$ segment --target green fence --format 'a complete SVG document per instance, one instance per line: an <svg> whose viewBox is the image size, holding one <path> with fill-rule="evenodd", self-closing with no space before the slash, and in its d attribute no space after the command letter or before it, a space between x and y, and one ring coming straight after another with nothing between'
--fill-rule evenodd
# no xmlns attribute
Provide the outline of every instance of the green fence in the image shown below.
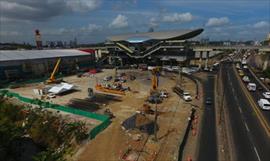
<svg viewBox="0 0 270 161"><path fill-rule="evenodd" d="M94 113L88 112L70 107L54 104L36 99L33 99L21 96L20 95L16 93L10 92L7 90L0 90L0 95L6 96L9 97L14 97L18 99L23 102L35 105L39 105L41 107L45 108L49 108L70 113L97 120L101 121L102 123L98 125L89 131L89 139L91 139L95 138L95 136L106 128L107 128L110 123L110 120L108 116Z"/></svg>

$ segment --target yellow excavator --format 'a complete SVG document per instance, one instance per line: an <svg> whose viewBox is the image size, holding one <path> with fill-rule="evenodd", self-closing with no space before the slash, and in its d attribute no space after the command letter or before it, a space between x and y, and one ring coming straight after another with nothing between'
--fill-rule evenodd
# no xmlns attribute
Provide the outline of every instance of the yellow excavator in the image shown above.
<svg viewBox="0 0 270 161"><path fill-rule="evenodd" d="M52 73L51 72L50 78L45 82L48 84L54 83L58 83L62 81L63 80L59 80L55 79L55 75L59 68L59 65L61 61L61 59L60 57L57 61Z"/></svg>

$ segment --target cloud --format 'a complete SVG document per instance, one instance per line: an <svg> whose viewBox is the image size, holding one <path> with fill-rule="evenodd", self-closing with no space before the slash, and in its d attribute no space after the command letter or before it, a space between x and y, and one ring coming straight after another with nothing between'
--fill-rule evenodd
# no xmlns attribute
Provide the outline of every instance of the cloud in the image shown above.
<svg viewBox="0 0 270 161"><path fill-rule="evenodd" d="M66 0L67 5L69 8L70 6L73 11L81 12L88 11L89 11L93 10L99 7L101 3L101 0Z"/></svg>
<svg viewBox="0 0 270 161"><path fill-rule="evenodd" d="M85 11L90 11L95 9L100 5L101 1L102 0L1 0L0 3L0 7L1 13L0 17L4 17L8 19L22 20L37 21L42 21L50 19L50 18L58 16L72 12Z"/></svg>
<svg viewBox="0 0 270 161"><path fill-rule="evenodd" d="M109 25L110 28L123 28L128 26L128 18L126 16L119 14Z"/></svg>
<svg viewBox="0 0 270 161"><path fill-rule="evenodd" d="M192 21L194 18L191 13L187 12L188 13L176 13L168 15L164 15L162 18L162 21L165 22L177 22L181 23L188 22Z"/></svg>
<svg viewBox="0 0 270 161"><path fill-rule="evenodd" d="M158 22L156 18L152 17L149 22L149 26L152 27L158 27L159 26Z"/></svg>
<svg viewBox="0 0 270 161"><path fill-rule="evenodd" d="M83 32L87 32L91 33L97 31L101 31L102 30L102 26L94 24L90 24L86 27L82 27L81 30Z"/></svg>
<svg viewBox="0 0 270 161"><path fill-rule="evenodd" d="M0 35L3 36L19 36L22 34L20 32L16 31L4 31L0 30Z"/></svg>
<svg viewBox="0 0 270 161"><path fill-rule="evenodd" d="M136 6L138 2L136 1L138 0L113 0L112 9L117 11L119 10L123 10L127 8Z"/></svg>
<svg viewBox="0 0 270 161"><path fill-rule="evenodd" d="M226 17L223 17L219 18L209 18L208 23L207 21L206 26L210 26L208 27L215 26L221 26L229 23L229 19Z"/></svg>
<svg viewBox="0 0 270 161"><path fill-rule="evenodd" d="M260 28L269 27L270 26L269 22L265 21L261 21L256 23L252 26L255 28Z"/></svg>

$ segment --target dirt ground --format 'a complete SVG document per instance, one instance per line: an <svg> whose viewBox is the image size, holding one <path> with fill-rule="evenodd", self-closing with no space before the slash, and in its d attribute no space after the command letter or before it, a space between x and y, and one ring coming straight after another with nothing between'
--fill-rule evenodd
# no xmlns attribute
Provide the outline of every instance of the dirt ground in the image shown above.
<svg viewBox="0 0 270 161"><path fill-rule="evenodd" d="M87 98L87 90L89 87L94 88L96 81L101 81L104 76L114 75L114 70L104 70L104 71L95 75L96 78L92 77L83 77L79 78L75 76L65 77L64 80L69 83L76 85L81 90L61 96L58 96L50 101L57 104L66 105L73 105L80 104L81 101L86 102L84 107L76 107L83 110L100 113L103 113L104 109L107 108L111 110L115 116L108 128L101 132L95 139L91 140L80 148L78 152L74 157L73 160L84 161L98 161L119 160L120 157L129 147L135 149L139 156L139 160L154 160L167 161L177 160L178 156L178 149L183 137L191 110L191 105L186 103L177 95L172 91L172 87L176 85L176 77L171 74L160 77L159 85L158 89L166 89L169 93L169 98L165 99L162 103L157 106L158 111L161 113L158 117L158 123L159 129L157 133L158 142L153 141L153 136L147 136L146 134L142 134L143 138L139 141L133 141L132 136L135 134L141 134L139 131L127 132L121 128L121 123L126 119L134 114L138 109L142 107L150 91L151 85L151 74L149 71L129 70L119 70L119 73L124 72L128 75L131 74L136 76L136 80L132 81L129 80L123 85L131 87L131 91L126 93L126 95L118 98L105 96L100 94L93 100L89 101ZM38 98L33 91L34 88L43 88L45 85L41 84L30 85L12 90L13 91L27 97ZM190 92L194 100L190 103L198 105L199 101L195 100L195 83L183 77L183 83L184 89ZM153 116L149 116L150 120L154 118ZM150 105L154 111L154 105Z"/></svg>

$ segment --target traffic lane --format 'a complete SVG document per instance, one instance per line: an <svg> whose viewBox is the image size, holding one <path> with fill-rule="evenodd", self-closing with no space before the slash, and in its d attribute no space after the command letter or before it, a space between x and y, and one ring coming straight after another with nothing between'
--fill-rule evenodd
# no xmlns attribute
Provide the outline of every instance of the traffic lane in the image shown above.
<svg viewBox="0 0 270 161"><path fill-rule="evenodd" d="M247 98L243 92L240 85L236 75L234 72L232 67L230 67L228 71L230 76L230 80L229 81L231 82L235 97L237 101L236 102L240 108L238 110L243 117L242 118L244 125L246 129L247 135L253 147L253 150L258 158L263 161L263 160L268 161L270 160L270 156L269 152L270 146L270 140L265 131L265 130L259 121L249 102Z"/></svg>
<svg viewBox="0 0 270 161"><path fill-rule="evenodd" d="M232 89L233 89L230 77L228 73L229 67L226 65L224 69L222 71L222 76L224 84L225 90L224 88L226 102L226 106L225 106L228 110L229 117L230 121L230 125L232 130L233 141L235 149L235 153L238 161L244 161L248 160L253 161L257 160L256 154L254 154L254 152L252 148L252 144L251 144L247 134L245 126L240 116L241 114L239 110L238 112L238 107L237 100L234 100L237 98L234 93Z"/></svg>
<svg viewBox="0 0 270 161"><path fill-rule="evenodd" d="M257 103L259 99L264 98L264 95L263 97L262 92L266 92L264 90L260 91L261 90L257 90L260 88L262 88L262 87L257 80L253 77L249 71L250 70L244 70L245 74L250 78L250 82L254 82L256 84L257 88L258 89L254 92L250 92L251 95L255 102ZM270 111L267 111L263 110L258 106L256 107L260 109L258 110L261 110L263 115L267 121L269 125L270 123ZM247 85L246 82L245 85Z"/></svg>
<svg viewBox="0 0 270 161"><path fill-rule="evenodd" d="M214 90L214 83L215 83L213 75L209 74L207 81L204 81L203 83L205 95L204 100L204 104L207 97L211 97L213 100L211 105L205 105L202 124L202 129L200 137L200 143L199 150L198 161L217 161L217 151L216 132L216 121L215 117Z"/></svg>

